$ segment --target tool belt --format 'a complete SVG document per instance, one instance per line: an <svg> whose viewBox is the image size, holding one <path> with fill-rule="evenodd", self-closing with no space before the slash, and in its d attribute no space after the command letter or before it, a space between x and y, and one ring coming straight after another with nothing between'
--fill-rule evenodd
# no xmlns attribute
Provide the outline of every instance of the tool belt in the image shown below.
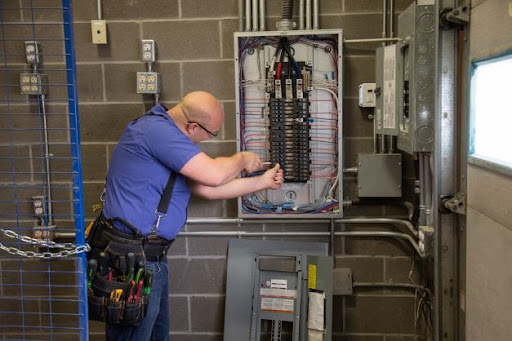
<svg viewBox="0 0 512 341"><path fill-rule="evenodd" d="M165 258L172 241L161 238L153 234L143 237L137 229L127 222L118 218L107 219L101 214L95 221L87 239L91 249L88 255L87 280L88 292L89 319L115 324L128 326L138 325L146 315L149 298L151 292L152 274L151 269L146 268L146 261L160 261ZM113 227L113 221L120 220L136 234L124 233Z"/></svg>

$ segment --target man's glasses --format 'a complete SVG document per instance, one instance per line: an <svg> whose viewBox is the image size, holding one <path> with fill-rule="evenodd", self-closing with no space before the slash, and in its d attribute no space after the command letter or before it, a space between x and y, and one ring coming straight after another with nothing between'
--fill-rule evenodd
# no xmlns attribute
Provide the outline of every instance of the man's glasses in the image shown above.
<svg viewBox="0 0 512 341"><path fill-rule="evenodd" d="M199 123L195 121L190 121L187 114L186 113L182 107L182 111L184 115L187 120L187 124L191 124L195 123L196 124L206 132L213 137L216 137L218 134L218 132L212 132Z"/></svg>

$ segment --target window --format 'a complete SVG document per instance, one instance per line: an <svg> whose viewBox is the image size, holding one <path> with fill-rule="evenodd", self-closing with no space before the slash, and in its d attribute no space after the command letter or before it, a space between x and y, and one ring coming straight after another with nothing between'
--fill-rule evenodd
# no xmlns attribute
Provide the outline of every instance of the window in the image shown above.
<svg viewBox="0 0 512 341"><path fill-rule="evenodd" d="M470 161L493 168L507 169L507 174L512 168L512 85L512 54L504 57L496 58L474 64L473 74L471 82L471 124L469 149Z"/></svg>

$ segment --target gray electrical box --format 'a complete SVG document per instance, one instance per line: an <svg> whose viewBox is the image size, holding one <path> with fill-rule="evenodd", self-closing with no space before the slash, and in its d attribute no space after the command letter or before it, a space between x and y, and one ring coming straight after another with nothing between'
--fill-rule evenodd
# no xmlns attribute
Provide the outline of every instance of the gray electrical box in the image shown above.
<svg viewBox="0 0 512 341"><path fill-rule="evenodd" d="M437 17L435 1L418 1L409 6L406 10L399 15L398 22L398 37L402 40L398 43L400 53L403 59L403 108L399 120L399 132L397 142L398 148L410 154L418 152L433 152L435 135L435 102L436 74L437 40Z"/></svg>
<svg viewBox="0 0 512 341"><path fill-rule="evenodd" d="M403 58L400 45L394 44L383 47L376 48L376 104L375 108L376 132L378 134L398 136L398 128L399 118L402 114L403 108Z"/></svg>
<svg viewBox="0 0 512 341"><path fill-rule="evenodd" d="M229 245L224 335L224 341L245 341L278 340L308 341L310 340L331 341L332 313L332 277L333 265L332 258L328 256L327 243L302 243L271 241L231 240Z"/></svg>
<svg viewBox="0 0 512 341"><path fill-rule="evenodd" d="M358 197L402 197L402 154L358 154Z"/></svg>

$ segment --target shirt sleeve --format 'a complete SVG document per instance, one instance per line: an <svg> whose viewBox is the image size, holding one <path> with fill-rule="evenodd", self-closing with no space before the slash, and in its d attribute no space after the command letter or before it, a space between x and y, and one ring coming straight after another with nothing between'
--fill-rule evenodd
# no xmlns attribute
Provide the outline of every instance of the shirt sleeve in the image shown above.
<svg viewBox="0 0 512 341"><path fill-rule="evenodd" d="M144 131L144 137L151 155L167 167L177 172L194 156L201 152L200 148L184 135L173 123L165 121L157 121L147 127Z"/></svg>

